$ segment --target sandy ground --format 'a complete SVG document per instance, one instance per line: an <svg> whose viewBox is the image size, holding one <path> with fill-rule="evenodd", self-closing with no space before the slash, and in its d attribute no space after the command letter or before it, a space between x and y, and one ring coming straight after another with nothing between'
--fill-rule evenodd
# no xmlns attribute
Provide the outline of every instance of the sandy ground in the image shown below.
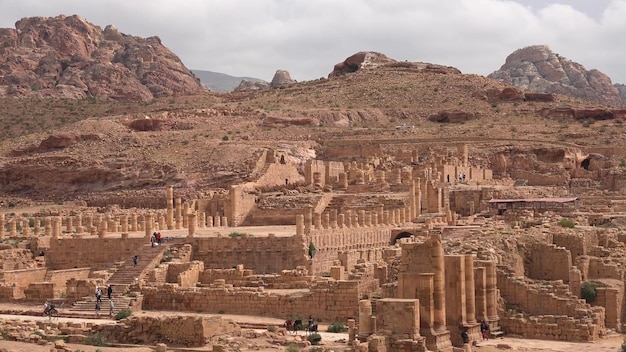
<svg viewBox="0 0 626 352"><path fill-rule="evenodd" d="M624 340L624 335L614 333L595 343L576 343L526 339L507 337L478 342L471 350L483 352L509 351L534 352L618 352L621 345ZM347 341L349 336L345 333L330 333L326 331L328 326L320 323L319 330L324 347L343 350L348 348ZM229 315L223 314L217 316L234 321L243 325L278 325L282 323L281 319L253 316ZM141 352L153 351L148 347L100 347L72 344L66 344L73 351L97 352L96 350L104 352L120 352L124 351ZM284 351L286 347L268 344L265 337L260 337L243 341L240 351ZM0 340L0 347L15 352L49 352L52 345L41 346L34 344ZM95 319L88 317L61 317L58 321L75 322L85 322L93 324L111 324L115 322L107 318ZM133 314L140 316L189 315L195 315L212 316L207 314L153 311L142 311ZM21 306L9 304L0 304L0 312L20 310L27 311L33 311L38 306ZM40 316L0 314L0 319L43 320L48 319ZM305 338L305 333L300 331L298 335L287 335L286 340L294 339L294 341ZM188 351L211 351L212 345L204 348L184 349ZM257 328L252 330L262 334L266 329Z"/></svg>

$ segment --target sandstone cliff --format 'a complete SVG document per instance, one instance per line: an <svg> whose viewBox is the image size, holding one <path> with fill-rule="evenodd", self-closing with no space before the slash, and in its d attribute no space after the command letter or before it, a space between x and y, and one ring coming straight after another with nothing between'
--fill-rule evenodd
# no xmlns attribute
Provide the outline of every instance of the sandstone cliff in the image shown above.
<svg viewBox="0 0 626 352"><path fill-rule="evenodd" d="M195 76L186 68L178 57L163 45L158 37L140 38L121 33L110 24L104 30L75 15L69 16L23 18L17 22L14 29L8 28L0 29L0 96L27 96L81 98L109 98L128 101L135 100L149 100L155 97L167 96L175 94L195 94L206 90Z"/></svg>
<svg viewBox="0 0 626 352"><path fill-rule="evenodd" d="M487 76L498 81L534 92L563 94L601 103L619 106L624 105L624 100L617 89L612 83L610 78L598 70L586 70L581 64L574 62L555 53L548 46L538 45L524 48L517 50L507 57L505 64L498 70Z"/></svg>

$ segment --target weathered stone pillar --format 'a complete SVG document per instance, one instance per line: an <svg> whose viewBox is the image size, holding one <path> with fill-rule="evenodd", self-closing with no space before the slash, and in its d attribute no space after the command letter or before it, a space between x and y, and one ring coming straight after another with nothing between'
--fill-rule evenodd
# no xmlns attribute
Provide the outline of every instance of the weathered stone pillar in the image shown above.
<svg viewBox="0 0 626 352"><path fill-rule="evenodd" d="M572 266L569 272L569 284L570 292L575 296L579 298L581 298L582 279L582 275L580 270L575 266Z"/></svg>
<svg viewBox="0 0 626 352"><path fill-rule="evenodd" d="M322 228L322 217L320 213L314 213L313 218L314 227L317 231L318 230Z"/></svg>
<svg viewBox="0 0 626 352"><path fill-rule="evenodd" d="M188 202L186 202L183 204L182 217L182 228L187 228L188 226L188 215L190 212L190 207Z"/></svg>
<svg viewBox="0 0 626 352"><path fill-rule="evenodd" d="M434 300L433 296L434 292L434 273L423 273L418 275L418 284L417 297L420 303L420 334L423 336L429 336L433 335L434 329ZM432 350L437 350L431 348L428 346Z"/></svg>
<svg viewBox="0 0 626 352"><path fill-rule="evenodd" d="M312 223L313 222L312 217L313 213L313 209L312 205L308 204L304 206L304 230L305 234L309 234L311 233ZM319 177L319 173L317 173L318 175Z"/></svg>
<svg viewBox="0 0 626 352"><path fill-rule="evenodd" d="M337 227L337 210L335 209L331 209L330 212L330 226L332 229L336 229Z"/></svg>
<svg viewBox="0 0 626 352"><path fill-rule="evenodd" d="M364 171L360 169L357 169L355 172L355 185L364 185L365 183L364 175Z"/></svg>
<svg viewBox="0 0 626 352"><path fill-rule="evenodd" d="M296 235L301 236L305 235L304 234L304 215L300 214L297 214L296 217Z"/></svg>
<svg viewBox="0 0 626 352"><path fill-rule="evenodd" d="M137 214L133 213L131 215L130 231L134 232L137 231L138 231L138 223Z"/></svg>
<svg viewBox="0 0 626 352"><path fill-rule="evenodd" d="M34 222L33 235L35 236L39 236L41 231L40 225L41 226L39 218L34 218ZM3 224L2 227L4 227ZM2 238L1 235L0 238Z"/></svg>
<svg viewBox="0 0 626 352"><path fill-rule="evenodd" d="M353 226L352 221L352 212L350 209L346 209L343 214L344 216L344 223L345 227L350 228Z"/></svg>
<svg viewBox="0 0 626 352"><path fill-rule="evenodd" d="M175 229L181 229L182 225L182 200L179 196L175 200Z"/></svg>
<svg viewBox="0 0 626 352"><path fill-rule="evenodd" d="M345 221L345 217L344 214L338 214L337 217L337 226L338 228L342 228L346 227Z"/></svg>
<svg viewBox="0 0 626 352"><path fill-rule="evenodd" d="M60 234L59 227L59 219L58 217L54 217L52 218L46 218L50 220L50 221L49 225L47 223L46 226L46 230L48 230L48 225L49 227L50 225L50 230L53 238L58 238Z"/></svg>
<svg viewBox="0 0 626 352"><path fill-rule="evenodd" d="M171 186L173 185L167 186L167 205L166 219L167 229L171 230L174 229L174 205L173 186Z"/></svg>
<svg viewBox="0 0 626 352"><path fill-rule="evenodd" d="M66 219L66 232L68 233L72 233L73 231L73 217L71 216L67 216Z"/></svg>
<svg viewBox="0 0 626 352"><path fill-rule="evenodd" d="M359 216L358 216L356 211L352 212L351 213L351 223L352 227L359 227Z"/></svg>
<svg viewBox="0 0 626 352"><path fill-rule="evenodd" d="M22 222L22 234L25 238L26 237L30 236L30 231L29 220L27 219L23 219Z"/></svg>
<svg viewBox="0 0 626 352"><path fill-rule="evenodd" d="M379 224L379 222L378 213L375 212L371 214L372 224L372 226L378 226Z"/></svg>
<svg viewBox="0 0 626 352"><path fill-rule="evenodd" d="M474 269L474 265L473 261L474 259L472 255L465 255L465 279L466 311L467 322L470 324L476 323L475 298L475 290Z"/></svg>
<svg viewBox="0 0 626 352"><path fill-rule="evenodd" d="M207 226L207 227L212 228L210 227L214 227L214 218L211 216L207 216L206 220Z"/></svg>
<svg viewBox="0 0 626 352"><path fill-rule="evenodd" d="M76 233L79 234L83 233L84 231L83 225L82 214L77 214L75 219Z"/></svg>
<svg viewBox="0 0 626 352"><path fill-rule="evenodd" d="M97 234L99 238L104 238L106 234L108 226L108 221L106 220L99 219L98 224L98 230Z"/></svg>
<svg viewBox="0 0 626 352"><path fill-rule="evenodd" d="M197 215L199 215L199 219L198 224L200 228L205 228L206 226L206 213L203 211L202 211Z"/></svg>
<svg viewBox="0 0 626 352"><path fill-rule="evenodd" d="M370 300L359 300L359 328L358 337L361 342L365 342L369 336L373 333L371 324L372 310L372 305Z"/></svg>
<svg viewBox="0 0 626 352"><path fill-rule="evenodd" d="M434 317L434 328L438 331L443 331L447 330L446 317L445 284L445 275L444 252L441 237L439 234L431 234L428 240L431 248L431 257L432 269L434 273L433 287Z"/></svg>
<svg viewBox="0 0 626 352"><path fill-rule="evenodd" d="M421 215L422 205L422 198L421 183L421 179L419 178L418 177L415 183L416 187L416 193L415 197L416 205L415 217Z"/></svg>
<svg viewBox="0 0 626 352"><path fill-rule="evenodd" d="M359 210L358 215L358 223L360 227L364 227L365 225L365 210Z"/></svg>
<svg viewBox="0 0 626 352"><path fill-rule="evenodd" d="M330 226L330 216L329 212L324 212L322 215L322 226L324 229L328 229Z"/></svg>
<svg viewBox="0 0 626 352"><path fill-rule="evenodd" d="M196 229L196 216L195 212L192 212L187 215L188 217L188 237L194 237Z"/></svg>
<svg viewBox="0 0 626 352"><path fill-rule="evenodd" d="M228 223L228 218L226 216L222 216L221 219L221 226L226 227L228 227L229 221Z"/></svg>
<svg viewBox="0 0 626 352"><path fill-rule="evenodd" d="M214 227L221 227L221 218L220 216L216 214L216 216L214 218Z"/></svg>
<svg viewBox="0 0 626 352"><path fill-rule="evenodd" d="M151 235L152 237L154 223L152 214L149 214L149 213L144 215L144 229L145 237L149 239Z"/></svg>
<svg viewBox="0 0 626 352"><path fill-rule="evenodd" d="M347 174L345 173L339 173L338 177L339 183L339 189L343 189L344 190L348 188L348 183Z"/></svg>
<svg viewBox="0 0 626 352"><path fill-rule="evenodd" d="M486 271L484 267L474 267L475 291L475 314L478 319L488 321L487 313L486 292Z"/></svg>
<svg viewBox="0 0 626 352"><path fill-rule="evenodd" d="M469 216L474 216L475 214L475 206L474 201L469 201Z"/></svg>
<svg viewBox="0 0 626 352"><path fill-rule="evenodd" d="M122 215L120 216L121 228L121 232L126 233L128 232L128 227L129 229L128 222L128 216L126 215Z"/></svg>
<svg viewBox="0 0 626 352"><path fill-rule="evenodd" d="M9 227L9 232L11 237L16 237L17 235L17 219L18 218L14 217L10 220Z"/></svg>
<svg viewBox="0 0 626 352"><path fill-rule="evenodd" d="M349 336L348 344L352 344L354 342L357 332L356 325L356 321L353 319L348 319L347 323Z"/></svg>
<svg viewBox="0 0 626 352"><path fill-rule="evenodd" d="M372 213L368 211L368 212L365 213L365 226L370 227L372 226Z"/></svg>
<svg viewBox="0 0 626 352"><path fill-rule="evenodd" d="M0 214L0 239L1 239L5 237L5 214Z"/></svg>
<svg viewBox="0 0 626 352"><path fill-rule="evenodd" d="M494 321L499 319L497 312L497 283L496 266L494 261L486 261L485 269L486 271L486 289L487 311L487 316L489 321Z"/></svg>
<svg viewBox="0 0 626 352"><path fill-rule="evenodd" d="M465 259L463 255L444 255L445 269L445 300L446 322L453 326L464 326L467 324L466 311L466 302L465 271L464 269Z"/></svg>

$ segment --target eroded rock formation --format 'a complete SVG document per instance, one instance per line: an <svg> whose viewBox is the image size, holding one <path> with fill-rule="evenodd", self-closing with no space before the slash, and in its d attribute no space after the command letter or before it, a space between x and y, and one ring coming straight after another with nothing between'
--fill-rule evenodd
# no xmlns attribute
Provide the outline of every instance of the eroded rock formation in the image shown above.
<svg viewBox="0 0 626 352"><path fill-rule="evenodd" d="M68 16L24 18L16 22L15 29L8 28L0 29L0 86L0 96L27 96L81 98L91 97L124 100L146 100L174 94L195 94L206 90L195 76L186 68L178 57L163 45L158 37L140 38L121 33L111 24L103 30L78 16Z"/></svg>
<svg viewBox="0 0 626 352"><path fill-rule="evenodd" d="M553 52L548 46L536 45L517 50L507 57L505 64L498 70L492 73L488 77L529 91L541 93L551 93L568 95L602 103L619 106L624 104L624 100L617 89L612 83L609 77L596 69L588 70L582 65L572 61Z"/></svg>

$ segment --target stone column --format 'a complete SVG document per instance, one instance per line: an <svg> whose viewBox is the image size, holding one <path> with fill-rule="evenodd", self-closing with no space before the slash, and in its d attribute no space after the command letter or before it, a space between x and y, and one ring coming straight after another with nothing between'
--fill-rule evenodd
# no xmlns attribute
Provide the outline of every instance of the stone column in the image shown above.
<svg viewBox="0 0 626 352"><path fill-rule="evenodd" d="M360 227L364 227L365 225L365 210L359 210L358 217L358 223Z"/></svg>
<svg viewBox="0 0 626 352"><path fill-rule="evenodd" d="M296 235L301 236L305 235L304 234L304 215L300 214L297 214L296 217Z"/></svg>
<svg viewBox="0 0 626 352"><path fill-rule="evenodd" d="M474 201L469 201L469 216L474 216L475 214L475 206Z"/></svg>
<svg viewBox="0 0 626 352"><path fill-rule="evenodd" d="M486 290L487 312L487 316L489 321L494 321L499 319L497 312L497 283L496 266L494 261L486 261L485 269L486 271Z"/></svg>
<svg viewBox="0 0 626 352"><path fill-rule="evenodd" d="M314 227L317 231L318 230L322 228L322 217L320 213L314 213L313 218Z"/></svg>
<svg viewBox="0 0 626 352"><path fill-rule="evenodd" d="M121 226L121 232L126 233L128 232L128 216L126 215L122 215L120 216Z"/></svg>
<svg viewBox="0 0 626 352"><path fill-rule="evenodd" d="M137 214L133 213L131 215L130 231L134 232L137 231L138 231L138 223Z"/></svg>
<svg viewBox="0 0 626 352"><path fill-rule="evenodd" d="M24 219L23 221L22 219L22 234L25 238L26 237L30 236L30 230L29 221L28 219Z"/></svg>
<svg viewBox="0 0 626 352"><path fill-rule="evenodd" d="M371 324L372 308L371 301L367 300L359 300L359 328L358 337L361 342L366 342L368 337L373 333Z"/></svg>
<svg viewBox="0 0 626 352"><path fill-rule="evenodd" d="M345 218L344 214L338 214L337 217L337 227L340 228L344 228L346 226L345 222Z"/></svg>
<svg viewBox="0 0 626 352"><path fill-rule="evenodd" d="M221 217L218 215L217 214L214 218L214 227L221 227Z"/></svg>
<svg viewBox="0 0 626 352"><path fill-rule="evenodd" d="M330 212L330 227L333 229L337 228L337 210L335 209L331 209Z"/></svg>
<svg viewBox="0 0 626 352"><path fill-rule="evenodd" d="M418 178L417 179L415 183L416 188L415 199L416 204L415 207L415 217L421 215L422 203L421 181L421 180L422 179Z"/></svg>
<svg viewBox="0 0 626 352"><path fill-rule="evenodd" d="M34 218L34 225L33 234L34 236L38 236L40 235L41 227L40 229L41 224L40 223L40 219L38 218ZM2 227L4 227L3 224ZM1 239L1 235L0 237Z"/></svg>
<svg viewBox="0 0 626 352"><path fill-rule="evenodd" d="M581 298L582 279L582 275L580 270L575 266L572 266L569 272L569 284L570 292L575 296L579 298Z"/></svg>
<svg viewBox="0 0 626 352"><path fill-rule="evenodd" d="M73 231L73 218L72 216L68 216L67 218L66 216L66 229L67 233L72 233Z"/></svg>
<svg viewBox="0 0 626 352"><path fill-rule="evenodd" d="M446 321L452 326L463 326L467 324L466 311L466 300L465 273L464 268L465 260L464 255L444 255L445 271L445 292L446 298L445 303Z"/></svg>
<svg viewBox="0 0 626 352"><path fill-rule="evenodd" d="M83 225L82 214L78 214L76 217L76 224L75 222L76 228L76 233L79 234L83 233L84 231Z"/></svg>
<svg viewBox="0 0 626 352"><path fill-rule="evenodd" d="M322 215L322 226L324 229L328 229L330 226L330 216L329 212L324 212Z"/></svg>
<svg viewBox="0 0 626 352"><path fill-rule="evenodd" d="M166 219L167 229L170 230L174 229L174 205L173 186L169 185L171 186L167 186L167 208Z"/></svg>
<svg viewBox="0 0 626 352"><path fill-rule="evenodd" d="M60 218L55 216L55 217L52 218L51 225L52 237L54 238L58 238L60 234L59 227L60 229Z"/></svg>
<svg viewBox="0 0 626 352"><path fill-rule="evenodd" d="M481 320L488 320L487 314L486 291L486 271L484 267L474 267L475 289L475 315Z"/></svg>
<svg viewBox="0 0 626 352"><path fill-rule="evenodd" d="M418 284L417 297L420 303L420 334L423 336L430 336L434 330L434 301L433 297L434 291L434 273L423 273L418 275Z"/></svg>
<svg viewBox="0 0 626 352"><path fill-rule="evenodd" d="M312 221L313 209L312 205L308 204L304 206L304 230L305 234L310 234L313 220ZM319 177L319 175L321 174L317 173Z"/></svg>
<svg viewBox="0 0 626 352"><path fill-rule="evenodd" d="M212 228L210 227L214 227L214 218L211 216L207 216L206 220L207 226L207 227Z"/></svg>
<svg viewBox="0 0 626 352"><path fill-rule="evenodd" d="M365 226L370 227L372 226L372 213L368 211L365 215Z"/></svg>
<svg viewBox="0 0 626 352"><path fill-rule="evenodd" d="M182 199L179 197L175 199L175 229L180 229L182 226Z"/></svg>
<svg viewBox="0 0 626 352"><path fill-rule="evenodd" d="M344 221L345 227L350 228L353 226L352 221L352 212L350 209L346 209L343 214L344 216Z"/></svg>
<svg viewBox="0 0 626 352"><path fill-rule="evenodd" d="M10 221L9 226L10 237L16 237L17 235L17 218L13 217Z"/></svg>
<svg viewBox="0 0 626 352"><path fill-rule="evenodd" d="M46 217L44 220L44 235L47 236L52 236L53 231L52 230L52 220L50 217Z"/></svg>
<svg viewBox="0 0 626 352"><path fill-rule="evenodd" d="M339 183L339 189L343 189L344 190L348 188L348 182L346 173L339 173L338 177Z"/></svg>
<svg viewBox="0 0 626 352"><path fill-rule="evenodd" d="M444 254L441 236L438 234L431 234L428 240L431 248L431 259L432 269L434 273L433 287L434 317L434 328L438 331L447 331L446 316L445 285L445 271Z"/></svg>
<svg viewBox="0 0 626 352"><path fill-rule="evenodd" d="M104 238L106 234L108 226L108 221L100 219L99 220L101 221L98 221L98 230L97 234L99 238Z"/></svg>
<svg viewBox="0 0 626 352"><path fill-rule="evenodd" d="M351 220L350 220L352 228L353 227L359 227L359 216L358 216L356 211L352 212L351 213Z"/></svg>
<svg viewBox="0 0 626 352"><path fill-rule="evenodd" d="M190 211L190 207L188 202L186 202L183 204L182 217L182 228L187 228L188 226L188 215Z"/></svg>
<svg viewBox="0 0 626 352"><path fill-rule="evenodd" d="M203 211L202 211L197 215L199 215L199 219L198 224L200 228L205 228L206 226L206 213Z"/></svg>
<svg viewBox="0 0 626 352"><path fill-rule="evenodd" d="M1 239L5 237L5 214L0 214L0 239Z"/></svg>
<svg viewBox="0 0 626 352"><path fill-rule="evenodd" d="M475 290L474 269L474 265L473 261L474 259L472 255L465 255L465 284L466 306L466 310L467 322L470 324L476 323L475 298Z"/></svg>
<svg viewBox="0 0 626 352"><path fill-rule="evenodd" d="M152 214L149 214L149 213L144 215L144 229L145 237L149 239L151 235L152 237L154 223Z"/></svg>
<svg viewBox="0 0 626 352"><path fill-rule="evenodd" d="M195 212L192 212L188 214L188 237L194 237L196 229L196 216Z"/></svg>
<svg viewBox="0 0 626 352"><path fill-rule="evenodd" d="M226 216L222 216L221 219L221 226L226 227L228 227L229 221L228 223L228 218Z"/></svg>
<svg viewBox="0 0 626 352"><path fill-rule="evenodd" d="M378 226L379 224L378 213L375 212L371 214L372 224L372 226Z"/></svg>

